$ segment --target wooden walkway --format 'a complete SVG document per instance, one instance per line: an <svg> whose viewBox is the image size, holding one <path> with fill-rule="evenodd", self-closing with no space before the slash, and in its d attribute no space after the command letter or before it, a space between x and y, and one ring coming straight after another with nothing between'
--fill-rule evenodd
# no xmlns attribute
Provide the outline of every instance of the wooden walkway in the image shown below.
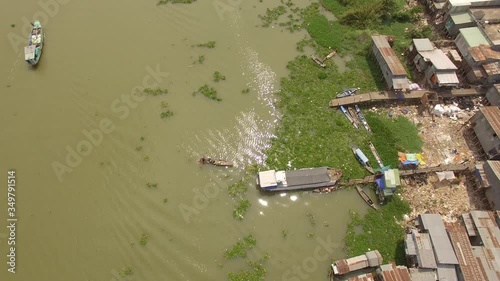
<svg viewBox="0 0 500 281"><path fill-rule="evenodd" d="M469 170L471 171L475 168L475 164L471 163L464 164L455 164L441 165L433 167L429 167L420 169L408 170L399 170L400 177L410 176L420 174L425 174L435 172L452 171L457 172ZM342 180L338 182L338 186L350 186L359 184L363 184L374 183L376 179L375 175L371 175L362 179L358 179Z"/></svg>
<svg viewBox="0 0 500 281"><path fill-rule="evenodd" d="M341 98L331 100L329 104L331 108L332 107L336 107L355 104L371 102L397 100L410 100L421 99L424 94L428 92L436 92L441 97L464 97L471 96L484 95L486 90L481 90L473 88L470 89L464 89L442 90L437 91L421 90L412 91L406 94L397 94L393 91L370 92L362 94Z"/></svg>

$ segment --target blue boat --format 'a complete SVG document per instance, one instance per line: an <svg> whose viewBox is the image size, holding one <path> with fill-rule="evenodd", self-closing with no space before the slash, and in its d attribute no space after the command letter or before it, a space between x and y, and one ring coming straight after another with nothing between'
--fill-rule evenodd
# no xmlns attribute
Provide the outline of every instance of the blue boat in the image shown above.
<svg viewBox="0 0 500 281"><path fill-rule="evenodd" d="M374 171L370 164L368 159L364 153L357 147L356 146L352 146L352 150L356 158L361 165L371 173L374 174Z"/></svg>
<svg viewBox="0 0 500 281"><path fill-rule="evenodd" d="M355 105L356 115L357 113L358 118L363 126L365 128L367 132L371 132L371 129L368 124L358 105Z"/></svg>
<svg viewBox="0 0 500 281"><path fill-rule="evenodd" d="M356 129L359 129L358 125L356 123L353 118L350 114L344 107L345 106L340 106L340 108L343 113L346 117Z"/></svg>

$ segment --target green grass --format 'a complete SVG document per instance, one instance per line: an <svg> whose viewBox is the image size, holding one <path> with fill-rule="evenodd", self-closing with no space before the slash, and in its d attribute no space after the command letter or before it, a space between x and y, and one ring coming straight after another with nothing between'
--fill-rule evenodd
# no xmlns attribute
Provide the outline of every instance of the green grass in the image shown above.
<svg viewBox="0 0 500 281"><path fill-rule="evenodd" d="M247 264L249 267L249 269L243 269L235 273L233 272L229 272L228 275L230 281L260 281L264 280L267 273L267 271L264 266L269 257L270 256L266 254L265 256L256 261L248 261Z"/></svg>
<svg viewBox="0 0 500 281"><path fill-rule="evenodd" d="M249 208L251 207L251 204L249 200L245 199L240 199L239 203L238 203L233 211L233 218L239 220L243 220L244 218L244 216L248 209Z"/></svg>
<svg viewBox="0 0 500 281"><path fill-rule="evenodd" d="M218 82L222 80L226 80L226 77L219 72L220 71L215 71L213 75L213 78L214 82Z"/></svg>
<svg viewBox="0 0 500 281"><path fill-rule="evenodd" d="M238 257L242 257L243 258L247 257L247 250L249 250L255 247L257 241L256 240L252 235L249 235L241 239L229 249L224 250L224 257L226 260L233 259Z"/></svg>
<svg viewBox="0 0 500 281"><path fill-rule="evenodd" d="M195 92L194 91L193 95L200 93L206 97L213 100L218 101L222 101L222 100L219 96L218 98L217 92L214 87L210 87L206 84L197 89L199 90Z"/></svg>
<svg viewBox="0 0 500 281"><path fill-rule="evenodd" d="M216 41L209 41L205 43L201 43L194 45L191 46L193 47L200 47L211 48L215 48L216 44Z"/></svg>
<svg viewBox="0 0 500 281"><path fill-rule="evenodd" d="M145 88L143 91L145 94L155 96L169 93L167 89L163 89L158 87L159 88L153 89L149 88Z"/></svg>
<svg viewBox="0 0 500 281"><path fill-rule="evenodd" d="M397 196L394 196L381 210L377 211L370 209L369 213L363 218L355 213L351 213L352 220L348 227L347 233L345 239L347 247L347 255L350 257L359 255L371 250L377 249L381 254L385 263L392 262L399 264L405 264L404 235L404 228L395 221L403 220L403 215L408 213L412 210L407 203L403 201ZM355 231L360 228L363 231Z"/></svg>

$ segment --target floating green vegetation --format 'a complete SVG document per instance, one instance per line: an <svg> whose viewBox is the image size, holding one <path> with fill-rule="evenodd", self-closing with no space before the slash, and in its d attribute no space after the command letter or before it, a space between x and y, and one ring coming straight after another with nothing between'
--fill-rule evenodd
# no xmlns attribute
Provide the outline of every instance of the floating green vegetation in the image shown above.
<svg viewBox="0 0 500 281"><path fill-rule="evenodd" d="M309 232L307 235L308 238L313 238L315 235L315 233L313 232Z"/></svg>
<svg viewBox="0 0 500 281"><path fill-rule="evenodd" d="M159 88L153 89L149 88L145 88L143 91L145 94L155 96L163 94L167 94L168 92L168 90L167 89L163 89L158 87Z"/></svg>
<svg viewBox="0 0 500 281"><path fill-rule="evenodd" d="M390 262L396 262L396 264L405 264L404 235L404 230L402 224L404 214L408 214L411 210L410 206L395 195L385 206L378 211L370 210L365 217L361 217L356 213L351 213L351 222L348 226L347 233L345 239L349 256L355 256L364 253L370 249L378 249L385 261ZM355 230L361 228L361 232Z"/></svg>
<svg viewBox="0 0 500 281"><path fill-rule="evenodd" d="M168 198L164 197L166 198L163 198L163 203L168 203Z"/></svg>
<svg viewBox="0 0 500 281"><path fill-rule="evenodd" d="M205 56L204 55L200 55L198 58L198 63L203 64L205 60Z"/></svg>
<svg viewBox="0 0 500 281"><path fill-rule="evenodd" d="M193 95L195 95L198 93L200 93L206 97L213 100L218 101L222 101L222 100L219 96L218 98L217 91L212 87L210 87L206 84L202 86L195 92L193 92Z"/></svg>
<svg viewBox="0 0 500 281"><path fill-rule="evenodd" d="M241 90L242 95L243 94L246 94L250 92L250 88L248 88Z"/></svg>
<svg viewBox="0 0 500 281"><path fill-rule="evenodd" d="M251 269L244 269L239 271L235 273L233 272L229 272L228 275L230 281L260 281L264 280L268 270L264 266L265 262L269 259L269 255L267 254L260 259L256 261L248 261L248 265Z"/></svg>
<svg viewBox="0 0 500 281"><path fill-rule="evenodd" d="M243 178L237 182L228 186L228 194L232 197L240 197L243 195L244 195L248 188L247 177Z"/></svg>
<svg viewBox="0 0 500 281"><path fill-rule="evenodd" d="M148 242L148 235L146 234L142 234L139 242L141 246L142 245L145 246Z"/></svg>
<svg viewBox="0 0 500 281"><path fill-rule="evenodd" d="M131 267L129 266L125 267L124 267L120 270L119 275L122 277L128 276L133 274L133 271Z"/></svg>
<svg viewBox="0 0 500 281"><path fill-rule="evenodd" d="M239 257L247 257L247 250L254 248L256 244L256 239L251 235L249 235L240 240L230 249L226 249L224 253L224 258L227 260Z"/></svg>
<svg viewBox="0 0 500 281"><path fill-rule="evenodd" d="M240 199L239 203L233 211L233 218L237 219L238 220L243 220L244 218L244 216L248 209L251 205L250 201L246 199Z"/></svg>
<svg viewBox="0 0 500 281"><path fill-rule="evenodd" d="M12 27L10 28L13 28L17 25L14 24L9 25Z"/></svg>
<svg viewBox="0 0 500 281"><path fill-rule="evenodd" d="M226 80L226 77L219 72L220 71L215 71L213 75L213 78L214 82L218 82L222 80Z"/></svg>
<svg viewBox="0 0 500 281"><path fill-rule="evenodd" d="M143 158L144 161L149 161L150 159L149 155L145 155Z"/></svg>
<svg viewBox="0 0 500 281"><path fill-rule="evenodd" d="M324 223L324 227L329 227L329 224L326 220Z"/></svg>
<svg viewBox="0 0 500 281"><path fill-rule="evenodd" d="M158 183L146 183L146 187L151 188L157 188L158 187Z"/></svg>
<svg viewBox="0 0 500 281"><path fill-rule="evenodd" d="M309 221L314 228L316 225L316 220L315 216L311 213L307 213L307 218L308 216Z"/></svg>
<svg viewBox="0 0 500 281"><path fill-rule="evenodd" d="M140 141L144 141L145 139L144 135L143 137L142 135L140 138Z"/></svg>
<svg viewBox="0 0 500 281"><path fill-rule="evenodd" d="M143 146L138 146L134 149L137 151L141 151L143 148Z"/></svg>
<svg viewBox="0 0 500 281"><path fill-rule="evenodd" d="M282 238L285 239L287 237L288 233L288 229L283 229L281 232Z"/></svg>
<svg viewBox="0 0 500 281"><path fill-rule="evenodd" d="M197 44L192 46L193 47L200 47L211 48L215 48L216 44L216 41L207 41L209 42Z"/></svg>
<svg viewBox="0 0 500 281"><path fill-rule="evenodd" d="M169 3L176 4L190 4L194 2L196 2L196 0L159 0L157 3L157 5L164 5Z"/></svg>
<svg viewBox="0 0 500 281"><path fill-rule="evenodd" d="M167 118L168 118L174 115L174 113L172 111L168 110L166 111L161 112L160 116L162 119Z"/></svg>
<svg viewBox="0 0 500 281"><path fill-rule="evenodd" d="M267 8L266 11L265 15L261 15L257 16L262 20L262 27L269 27L273 22L278 20L280 16L288 12L285 6L281 5L278 6L272 9Z"/></svg>

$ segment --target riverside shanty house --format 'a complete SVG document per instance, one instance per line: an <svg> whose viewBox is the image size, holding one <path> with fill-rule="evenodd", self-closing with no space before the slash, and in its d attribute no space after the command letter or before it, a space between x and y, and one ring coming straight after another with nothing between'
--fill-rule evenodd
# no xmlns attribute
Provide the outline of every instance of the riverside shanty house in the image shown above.
<svg viewBox="0 0 500 281"><path fill-rule="evenodd" d="M494 106L500 106L500 84L493 84L488 90L486 94L487 102L488 100L489 105Z"/></svg>
<svg viewBox="0 0 500 281"><path fill-rule="evenodd" d="M409 91L410 87L406 71L399 59L390 45L388 41L387 36L381 35L373 35L372 38L372 52L378 63L381 70L382 74L385 79L388 89L399 91Z"/></svg>
<svg viewBox="0 0 500 281"><path fill-rule="evenodd" d="M332 273L335 275L344 275L352 272L370 267L377 267L381 265L383 261L382 257L378 250L374 250L366 253L362 255L350 258L337 261L331 265Z"/></svg>
<svg viewBox="0 0 500 281"><path fill-rule="evenodd" d="M314 189L334 186L342 174L340 170L326 167L321 167L319 168L308 168L286 171L279 171L271 170L259 172L257 178L257 183L262 190L267 191L277 191L300 190Z"/></svg>
<svg viewBox="0 0 500 281"><path fill-rule="evenodd" d="M454 249L446 231L446 229L439 214L420 214L417 220L419 231L413 229L411 233L406 235L405 242L405 249L407 258L409 263L417 269L411 271L412 280L438 280L457 281L459 280L457 271L459 263L455 254ZM426 279L422 276L430 276L435 275L435 278L430 279ZM418 276L423 278L417 279Z"/></svg>
<svg viewBox="0 0 500 281"><path fill-rule="evenodd" d="M456 73L457 68L455 65L443 51L435 47L433 43L428 38L423 38L421 39L413 39L412 43L409 48L409 59L411 60L418 72L423 73L426 82L431 88L450 87L459 86L459 80Z"/></svg>
<svg viewBox="0 0 500 281"><path fill-rule="evenodd" d="M495 161L489 160L482 164L482 173L479 173L479 178L482 184L485 189L485 195L491 208L495 210L500 210L500 161Z"/></svg>
<svg viewBox="0 0 500 281"><path fill-rule="evenodd" d="M480 144L485 154L487 159L492 160L500 160L500 111L499 107L495 106L486 106L481 108L469 121L472 126L474 132L473 137L473 141Z"/></svg>
<svg viewBox="0 0 500 281"><path fill-rule="evenodd" d="M369 273L361 274L357 276L349 278L348 281L375 281L373 280L382 281L411 281L409 272L406 266L397 265L393 264L384 264L377 268L375 273Z"/></svg>

